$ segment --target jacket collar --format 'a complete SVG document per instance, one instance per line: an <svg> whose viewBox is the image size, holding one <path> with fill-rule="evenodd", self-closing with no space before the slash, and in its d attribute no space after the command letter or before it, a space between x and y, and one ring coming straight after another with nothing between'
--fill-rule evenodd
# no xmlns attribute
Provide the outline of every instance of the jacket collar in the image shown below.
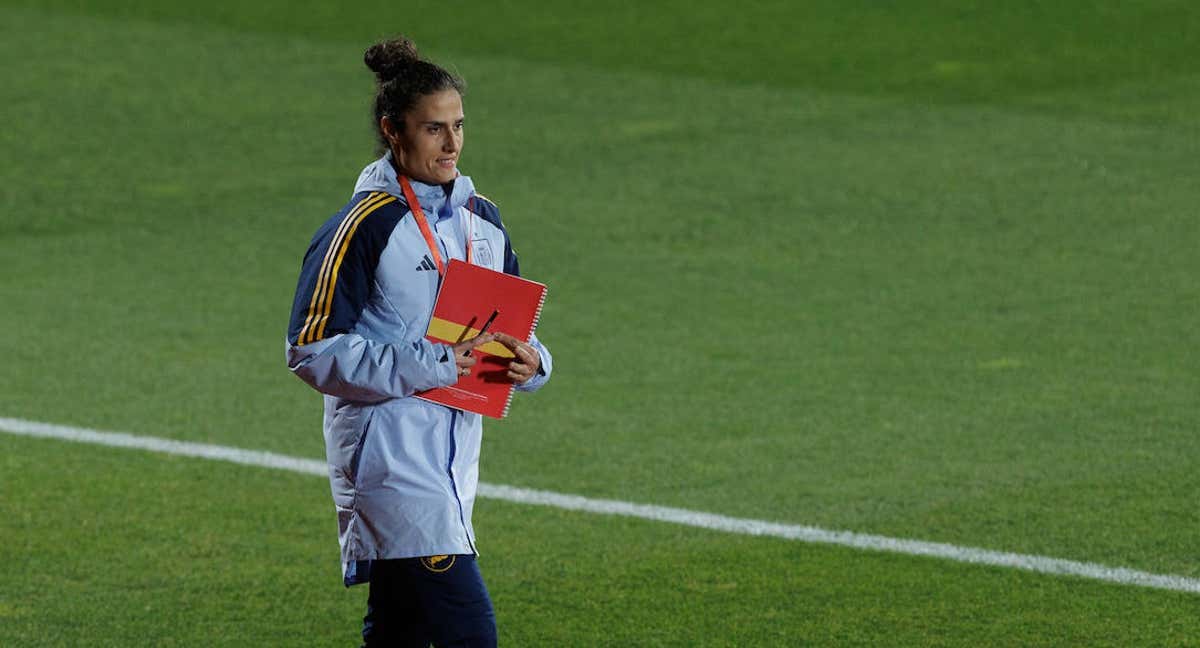
<svg viewBox="0 0 1200 648"><path fill-rule="evenodd" d="M410 178L412 189L423 210L428 214L437 214L439 218L446 217L453 213L454 209L464 206L475 192L473 183L468 176L460 175L449 185L449 194L443 185L430 185ZM396 176L396 172L392 162L392 154L389 150L385 155L366 166L360 174L354 189L355 194L366 191L377 191L387 193L407 202Z"/></svg>

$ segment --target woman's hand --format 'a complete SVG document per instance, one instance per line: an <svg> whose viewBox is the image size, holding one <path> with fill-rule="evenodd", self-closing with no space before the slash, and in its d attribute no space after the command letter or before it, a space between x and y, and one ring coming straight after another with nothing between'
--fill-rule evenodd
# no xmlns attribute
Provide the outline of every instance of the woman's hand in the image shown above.
<svg viewBox="0 0 1200 648"><path fill-rule="evenodd" d="M485 333L459 343L452 346L452 352L456 363L459 377L466 376L470 374L471 367L475 365L477 361L476 358L465 354L478 346L492 342L495 338L493 333Z"/></svg>
<svg viewBox="0 0 1200 648"><path fill-rule="evenodd" d="M506 376L516 384L523 384L537 374L541 366L540 355L532 346L509 335L497 332L493 334L494 340L502 344L515 354L515 358L510 362Z"/></svg>

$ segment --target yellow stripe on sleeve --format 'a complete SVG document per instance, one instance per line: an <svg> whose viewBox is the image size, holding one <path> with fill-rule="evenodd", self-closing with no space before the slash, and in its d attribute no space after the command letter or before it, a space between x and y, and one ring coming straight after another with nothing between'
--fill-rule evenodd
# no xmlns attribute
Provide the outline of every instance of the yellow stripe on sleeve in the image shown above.
<svg viewBox="0 0 1200 648"><path fill-rule="evenodd" d="M313 292L304 326L302 328L297 340L298 345L306 344L312 341L308 336L312 331L312 324L318 313L317 305L322 301L329 270L337 245L347 228L359 211L365 207L369 202L378 198L379 193L372 193L359 202L343 219L339 225L324 257Z"/></svg>
<svg viewBox="0 0 1200 648"><path fill-rule="evenodd" d="M373 192L361 200L343 219L330 243L324 258L313 293L305 322L297 338L297 345L303 345L316 340L311 335L315 330L314 326L319 310L317 305L323 303L325 293L329 290L328 280L336 250L340 242L359 213L377 203L388 195L383 193Z"/></svg>
<svg viewBox="0 0 1200 648"><path fill-rule="evenodd" d="M397 200L394 196L386 195L384 198L374 202L358 215L343 238L336 258L331 269L327 290L318 319L314 321L314 325L317 329L314 340L323 339L325 330L331 310L333 297L341 264L349 247L350 242L359 225L372 213L381 207Z"/></svg>

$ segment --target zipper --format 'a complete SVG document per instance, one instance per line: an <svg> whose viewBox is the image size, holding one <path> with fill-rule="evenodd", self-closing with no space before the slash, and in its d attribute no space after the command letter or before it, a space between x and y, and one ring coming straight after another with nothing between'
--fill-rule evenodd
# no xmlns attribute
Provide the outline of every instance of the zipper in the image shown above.
<svg viewBox="0 0 1200 648"><path fill-rule="evenodd" d="M459 511L460 520L465 536L473 554L478 554L473 542L465 521L465 512L457 487L452 470L456 451L456 445L455 434L458 415L458 410L451 409L452 414L449 435L450 446L449 457L447 465L447 472L458 507Z"/></svg>

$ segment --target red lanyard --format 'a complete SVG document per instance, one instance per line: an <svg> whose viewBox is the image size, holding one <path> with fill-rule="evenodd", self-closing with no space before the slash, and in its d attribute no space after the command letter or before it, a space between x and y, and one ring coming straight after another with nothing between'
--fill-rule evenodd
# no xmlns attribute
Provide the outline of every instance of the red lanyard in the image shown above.
<svg viewBox="0 0 1200 648"><path fill-rule="evenodd" d="M425 240L435 263L438 269L439 277L444 276L445 272L445 265L442 259L437 242L431 230L421 206L414 193L408 178L402 175L398 175L398 179L410 209ZM472 262L471 240L474 218L468 218L469 226L464 247L467 264Z"/></svg>

